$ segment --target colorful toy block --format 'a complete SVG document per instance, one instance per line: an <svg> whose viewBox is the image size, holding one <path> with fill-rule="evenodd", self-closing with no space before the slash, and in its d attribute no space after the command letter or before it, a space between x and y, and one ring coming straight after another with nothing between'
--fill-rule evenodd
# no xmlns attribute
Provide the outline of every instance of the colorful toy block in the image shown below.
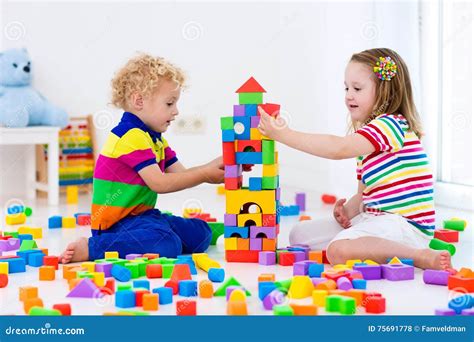
<svg viewBox="0 0 474 342"><path fill-rule="evenodd" d="M76 218L74 217L62 217L62 228L75 228L76 226Z"/></svg>
<svg viewBox="0 0 474 342"><path fill-rule="evenodd" d="M265 310L272 310L275 305L279 305L284 303L287 299L285 293L277 289L276 289L272 291L267 295L266 295L262 302Z"/></svg>
<svg viewBox="0 0 474 342"><path fill-rule="evenodd" d="M121 308L131 308L136 306L136 296L134 292L130 290L125 290L121 291L118 291L115 295L115 306Z"/></svg>
<svg viewBox="0 0 474 342"><path fill-rule="evenodd" d="M210 281L215 282L223 282L225 277L225 270L222 268L210 268L208 272L208 277Z"/></svg>
<svg viewBox="0 0 474 342"><path fill-rule="evenodd" d="M43 253L39 252L40 253L29 253L28 255L28 259L27 264L30 266L35 267L39 267L44 265L44 261L43 260L45 255Z"/></svg>
<svg viewBox="0 0 474 342"><path fill-rule="evenodd" d="M173 302L173 291L171 288L165 287L159 287L161 288L156 288L152 290L153 293L157 293L159 298L159 303L160 305L164 305L169 304Z"/></svg>
<svg viewBox="0 0 474 342"><path fill-rule="evenodd" d="M197 296L197 281L193 280L183 280L179 281L179 295L181 296L188 297Z"/></svg>
<svg viewBox="0 0 474 342"><path fill-rule="evenodd" d="M377 314L384 313L386 309L386 301L384 297L378 296L367 296L365 300L365 304L366 312L369 313L373 313Z"/></svg>
<svg viewBox="0 0 474 342"><path fill-rule="evenodd" d="M41 266L39 269L39 280L46 281L50 281L55 280L55 268L52 266Z"/></svg>
<svg viewBox="0 0 474 342"><path fill-rule="evenodd" d="M211 281L207 280L202 280L199 284L199 297L202 298L212 298L213 296L214 290Z"/></svg>
<svg viewBox="0 0 474 342"><path fill-rule="evenodd" d="M21 257L10 256L8 257L0 257L0 261L9 263L8 264L9 274L25 272L26 270L26 261L25 259Z"/></svg>
<svg viewBox="0 0 474 342"><path fill-rule="evenodd" d="M456 250L455 246L451 244L441 240L434 238L430 241L429 246L430 248L436 250L447 250L451 255L451 256L455 254Z"/></svg>
<svg viewBox="0 0 474 342"><path fill-rule="evenodd" d="M9 279L8 274L0 274L0 288L5 288L8 284Z"/></svg>
<svg viewBox="0 0 474 342"><path fill-rule="evenodd" d="M65 303L63 304L54 304L52 308L54 310L56 310L60 312L62 316L71 316L72 311L71 306L69 303Z"/></svg>
<svg viewBox="0 0 474 342"><path fill-rule="evenodd" d="M37 287L29 286L24 286L19 288L19 299L20 301L24 301L31 298L37 298L38 296L38 289Z"/></svg>
<svg viewBox="0 0 474 342"><path fill-rule="evenodd" d="M154 278L161 278L162 276L162 265L160 264L149 264L147 265L146 266L146 276L151 279Z"/></svg>
<svg viewBox="0 0 474 342"><path fill-rule="evenodd" d="M73 298L99 298L103 297L103 295L98 287L92 280L88 278L81 279L77 283L68 294L66 297Z"/></svg>
<svg viewBox="0 0 474 342"><path fill-rule="evenodd" d="M7 214L5 217L5 221L7 225L11 225L24 224L26 221L26 215L23 213L20 213L16 214Z"/></svg>
<svg viewBox="0 0 474 342"><path fill-rule="evenodd" d="M233 277L230 277L214 292L214 296L225 296L226 294L226 289L231 286L239 287L243 288L241 284ZM250 294L250 292L246 290L245 290L247 295L249 296Z"/></svg>
<svg viewBox="0 0 474 342"><path fill-rule="evenodd" d="M77 225L82 226L87 226L91 225L91 215L89 214L81 214L76 217L76 221Z"/></svg>
<svg viewBox="0 0 474 342"><path fill-rule="evenodd" d="M468 294L464 294L456 297L450 300L448 304L448 307L453 310L459 315L463 310L467 309L471 309L474 305L474 298L472 295Z"/></svg>
<svg viewBox="0 0 474 342"><path fill-rule="evenodd" d="M31 309L31 308L35 307L42 308L44 305L42 299L35 297L37 298L30 298L26 299L23 303L24 312L28 315Z"/></svg>
<svg viewBox="0 0 474 342"><path fill-rule="evenodd" d="M294 299L300 299L308 297L310 297L314 288L313 284L311 280L308 276L304 276L298 275L293 277L290 288L288 293L288 297Z"/></svg>
<svg viewBox="0 0 474 342"><path fill-rule="evenodd" d="M464 231L465 228L467 224L468 223L464 220L456 219L453 219L449 220L444 220L443 223L443 228L446 229L460 231Z"/></svg>
<svg viewBox="0 0 474 342"><path fill-rule="evenodd" d="M446 229L438 229L434 231L434 238L436 238L445 242L451 243L454 242L458 242L459 240L459 231Z"/></svg>
<svg viewBox="0 0 474 342"><path fill-rule="evenodd" d="M62 228L62 217L60 216L50 216L48 220L48 228L51 229L58 228Z"/></svg>
<svg viewBox="0 0 474 342"><path fill-rule="evenodd" d="M337 284L337 288L341 290L347 291L354 288L353 287L352 283L348 278L344 277L339 277L336 282Z"/></svg>
<svg viewBox="0 0 474 342"><path fill-rule="evenodd" d="M455 289L458 291L470 292L474 292L474 278L465 278L461 276L455 275L450 275L448 278L448 289Z"/></svg>
<svg viewBox="0 0 474 342"><path fill-rule="evenodd" d="M365 280L377 280L382 279L382 267L379 265L354 265L353 270L361 272Z"/></svg>
<svg viewBox="0 0 474 342"><path fill-rule="evenodd" d="M248 315L247 303L246 302L238 301L229 301L227 304L227 315L234 316L244 316Z"/></svg>
<svg viewBox="0 0 474 342"><path fill-rule="evenodd" d="M179 316L195 316L196 314L196 301L188 300L181 300L176 302L176 315Z"/></svg>
<svg viewBox="0 0 474 342"><path fill-rule="evenodd" d="M115 279L122 282L126 282L130 280L132 276L131 275L131 271L125 267L117 265L113 265L112 269L111 270L111 274L114 278Z"/></svg>
<svg viewBox="0 0 474 342"><path fill-rule="evenodd" d="M273 251L262 251L258 253L258 260L259 264L264 265L275 265L276 261L276 253Z"/></svg>
<svg viewBox="0 0 474 342"><path fill-rule="evenodd" d="M441 285L446 286L448 285L449 272L442 270L435 270L427 269L423 271L423 280L425 284Z"/></svg>
<svg viewBox="0 0 474 342"><path fill-rule="evenodd" d="M8 274L9 272L9 263L7 262L0 262L0 274Z"/></svg>
<svg viewBox="0 0 474 342"><path fill-rule="evenodd" d="M46 266L52 266L56 269L54 270L58 270L59 266L59 257L55 256L44 256L43 259L43 264Z"/></svg>
<svg viewBox="0 0 474 342"><path fill-rule="evenodd" d="M66 203L69 204L77 204L78 202L78 186L67 186L66 189Z"/></svg>
<svg viewBox="0 0 474 342"><path fill-rule="evenodd" d="M157 311L159 307L159 301L158 294L152 293L148 293L143 295L142 299L143 305L143 310L148 311Z"/></svg>
<svg viewBox="0 0 474 342"><path fill-rule="evenodd" d="M279 265L284 266L291 266L294 264L295 260L295 255L291 252L282 252L284 253L280 253L279 256L278 261Z"/></svg>

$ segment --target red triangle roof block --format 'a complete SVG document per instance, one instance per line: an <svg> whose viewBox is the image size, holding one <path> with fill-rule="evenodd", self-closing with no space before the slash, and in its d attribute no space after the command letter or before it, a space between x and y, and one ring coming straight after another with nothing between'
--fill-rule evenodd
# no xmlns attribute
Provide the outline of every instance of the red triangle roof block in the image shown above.
<svg viewBox="0 0 474 342"><path fill-rule="evenodd" d="M266 92L264 88L253 78L255 77L250 77L240 88L236 90L236 93L257 93L255 92L261 93Z"/></svg>

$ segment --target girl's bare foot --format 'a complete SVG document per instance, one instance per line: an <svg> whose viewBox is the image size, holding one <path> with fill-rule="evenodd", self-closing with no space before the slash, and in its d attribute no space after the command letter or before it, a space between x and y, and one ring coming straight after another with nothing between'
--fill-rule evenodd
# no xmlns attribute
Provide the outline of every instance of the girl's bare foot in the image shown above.
<svg viewBox="0 0 474 342"><path fill-rule="evenodd" d="M89 260L88 239L86 238L79 238L79 239L69 244L64 252L60 255L60 262L64 264L71 262L87 261Z"/></svg>
<svg viewBox="0 0 474 342"><path fill-rule="evenodd" d="M451 256L449 252L445 250L439 251L440 250L424 249L420 250L417 256L414 261L415 261L415 266L424 269L445 270L452 267L451 262Z"/></svg>

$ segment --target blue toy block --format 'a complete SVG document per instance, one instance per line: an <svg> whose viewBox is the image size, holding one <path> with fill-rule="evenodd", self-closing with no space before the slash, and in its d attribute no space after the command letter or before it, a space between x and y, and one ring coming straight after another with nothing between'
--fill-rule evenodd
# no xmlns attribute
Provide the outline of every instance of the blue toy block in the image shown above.
<svg viewBox="0 0 474 342"><path fill-rule="evenodd" d="M249 227L229 227L225 226L224 229L224 238L229 238L234 237L245 238L245 239L249 238Z"/></svg>
<svg viewBox="0 0 474 342"><path fill-rule="evenodd" d="M279 208L279 212L281 216L295 216L299 215L300 211L300 209L298 205L292 205L288 206L280 206Z"/></svg>
<svg viewBox="0 0 474 342"><path fill-rule="evenodd" d="M119 281L124 282L130 281L131 277L131 271L125 267L117 265L113 265L112 269L111 270L111 276L115 278L115 279Z"/></svg>
<svg viewBox="0 0 474 342"><path fill-rule="evenodd" d="M139 289L138 288L149 290L150 290L150 282L147 280L134 280L133 283L133 288Z"/></svg>
<svg viewBox="0 0 474 342"><path fill-rule="evenodd" d="M173 302L173 289L169 287L159 287L161 288L156 288L151 291L154 293L158 293L159 299L159 304L169 304Z"/></svg>
<svg viewBox="0 0 474 342"><path fill-rule="evenodd" d="M456 312L457 315L461 314L462 310L472 308L474 305L474 298L472 295L468 294L464 294L464 295L451 299L448 304L448 307Z"/></svg>
<svg viewBox="0 0 474 342"><path fill-rule="evenodd" d="M236 163L239 164L262 164L262 152L237 152L235 153L236 159Z"/></svg>
<svg viewBox="0 0 474 342"><path fill-rule="evenodd" d="M178 282L179 290L179 294L180 296L189 297L197 296L197 281L193 280L182 280Z"/></svg>
<svg viewBox="0 0 474 342"><path fill-rule="evenodd" d="M311 277L321 277L321 273L324 272L324 264L314 263L308 265L308 276Z"/></svg>
<svg viewBox="0 0 474 342"><path fill-rule="evenodd" d="M245 107L245 116L257 116L257 105L255 104L246 104Z"/></svg>
<svg viewBox="0 0 474 342"><path fill-rule="evenodd" d="M26 263L24 258L19 257L17 258L13 258L3 259L0 261L4 262L8 262L9 265L8 268L10 274L14 273L18 273L25 272L26 270Z"/></svg>
<svg viewBox="0 0 474 342"><path fill-rule="evenodd" d="M117 291L115 295L115 305L116 307L125 308L131 308L136 306L136 297L135 293L131 290L120 290L122 291Z"/></svg>
<svg viewBox="0 0 474 342"><path fill-rule="evenodd" d="M14 214L23 213L24 211L24 206L20 205L14 205L7 208L7 213L10 214Z"/></svg>
<svg viewBox="0 0 474 342"><path fill-rule="evenodd" d="M17 250L16 255L22 258L25 262L26 263L28 263L29 259L29 256L32 254L39 253L44 254L41 250L35 249L36 250L32 250L18 251Z"/></svg>
<svg viewBox="0 0 474 342"><path fill-rule="evenodd" d="M240 117L236 116L235 118L234 116L234 132L235 140L250 140L251 124L250 116L244 116Z"/></svg>
<svg viewBox="0 0 474 342"><path fill-rule="evenodd" d="M250 177L249 180L249 190L252 191L261 191L262 189L262 178L260 177Z"/></svg>
<svg viewBox="0 0 474 342"><path fill-rule="evenodd" d="M48 220L48 228L52 229L55 228L62 228L62 216L50 216Z"/></svg>
<svg viewBox="0 0 474 342"><path fill-rule="evenodd" d="M273 282L267 282L263 281L258 283L258 293L259 299L263 301L266 296L274 290L277 289L277 285Z"/></svg>
<svg viewBox="0 0 474 342"><path fill-rule="evenodd" d="M46 255L43 253L32 253L28 255L28 265L34 267L38 267L43 266L43 257Z"/></svg>
<svg viewBox="0 0 474 342"><path fill-rule="evenodd" d="M367 281L364 279L353 279L352 282L353 288L356 289L364 289L364 291L367 287Z"/></svg>
<svg viewBox="0 0 474 342"><path fill-rule="evenodd" d="M225 277L225 270L222 268L210 268L208 271L208 279L213 282L223 282Z"/></svg>
<svg viewBox="0 0 474 342"><path fill-rule="evenodd" d="M235 134L234 130L222 130L222 142L233 142L235 139Z"/></svg>
<svg viewBox="0 0 474 342"><path fill-rule="evenodd" d="M23 240L33 240L33 236L30 234L19 234L18 237L20 240L20 245Z"/></svg>

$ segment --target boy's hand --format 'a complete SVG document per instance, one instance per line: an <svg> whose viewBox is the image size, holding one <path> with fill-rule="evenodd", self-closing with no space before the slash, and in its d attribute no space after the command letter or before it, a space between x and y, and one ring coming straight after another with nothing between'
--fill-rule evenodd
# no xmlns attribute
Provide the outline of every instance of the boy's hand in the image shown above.
<svg viewBox="0 0 474 342"><path fill-rule="evenodd" d="M208 183L215 184L219 184L224 182L224 166L222 157L219 157L204 165L202 169L205 173L205 181Z"/></svg>
<svg viewBox="0 0 474 342"><path fill-rule="evenodd" d="M289 129L286 120L282 117L280 115L274 118L267 113L260 107L259 108L260 118L260 122L258 126L259 131L264 135L274 140L279 141L281 136L283 136L288 129Z"/></svg>
<svg viewBox="0 0 474 342"><path fill-rule="evenodd" d="M336 220L340 225L342 227L345 229L349 228L351 225L351 223L348 217L344 204L347 200L343 198L344 199L339 199L336 203L334 207L333 213Z"/></svg>

